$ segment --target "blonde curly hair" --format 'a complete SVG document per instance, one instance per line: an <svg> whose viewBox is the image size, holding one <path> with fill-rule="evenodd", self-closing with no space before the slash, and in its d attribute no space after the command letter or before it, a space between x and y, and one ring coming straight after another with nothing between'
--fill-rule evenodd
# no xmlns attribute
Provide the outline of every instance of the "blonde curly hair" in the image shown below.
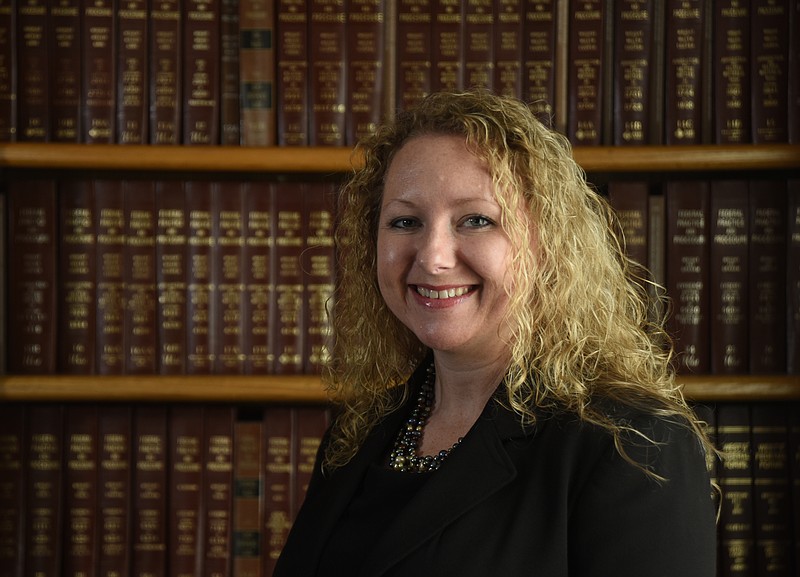
<svg viewBox="0 0 800 577"><path fill-rule="evenodd" d="M584 172L573 159L568 141L539 122L525 103L479 90L461 93L436 93L379 127L373 135L361 141L355 151L363 155L363 168L357 169L339 193L337 237L338 267L333 320L334 342L325 381L339 409L326 450L324 467L336 469L351 460L371 428L406 398L390 391L405 384L412 371L429 352L409 329L400 323L384 303L377 282L377 228L385 175L397 151L410 139L423 134L463 135L471 151L487 164L502 211L501 223L512 244L514 284L505 320L512 336L502 399L526 423L534 423L538 409L566 410L611 432L623 457L621 436L626 427L605 414L593 400L609 399L684 423L695 431L706 448L711 446L675 381L671 360L671 344L661 321L652 321L653 304L642 269L626 257L613 213L606 200L587 183Z"/></svg>

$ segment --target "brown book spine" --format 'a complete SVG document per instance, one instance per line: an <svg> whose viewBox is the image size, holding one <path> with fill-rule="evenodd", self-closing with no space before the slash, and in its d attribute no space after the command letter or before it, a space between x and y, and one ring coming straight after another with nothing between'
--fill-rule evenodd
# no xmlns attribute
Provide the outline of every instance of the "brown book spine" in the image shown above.
<svg viewBox="0 0 800 577"><path fill-rule="evenodd" d="M309 120L309 144L313 146L344 146L346 141L347 71L347 60L346 13L344 0L309 0L310 21L309 44L310 103Z"/></svg>
<svg viewBox="0 0 800 577"><path fill-rule="evenodd" d="M10 220L8 233L9 245L15 248L9 252L8 335L13 336L8 343L8 368L10 373L45 374L55 372L57 361L56 343L57 321L56 272L57 268L56 241L56 224L57 206L55 181L46 179L32 181L14 180L8 184L9 216Z"/></svg>
<svg viewBox="0 0 800 577"><path fill-rule="evenodd" d="M235 408L228 406L211 406L204 409L204 457L203 506L204 510L203 571L204 577L229 577L232 571L231 562L233 551L233 518L234 480L233 465Z"/></svg>
<svg viewBox="0 0 800 577"><path fill-rule="evenodd" d="M644 181L623 181L619 180L610 182L608 186L608 199L615 211L623 237L625 249L629 258L643 267L647 267L649 259L649 184Z"/></svg>
<svg viewBox="0 0 800 577"><path fill-rule="evenodd" d="M163 405L141 405L134 408L132 450L132 511L130 548L131 552L131 577L167 577L167 535L169 520L167 507L169 450L168 423L168 409Z"/></svg>
<svg viewBox="0 0 800 577"><path fill-rule="evenodd" d="M613 106L615 120L612 141L614 145L644 145L652 143L651 130L651 106L655 95L651 94L652 79L655 69L651 40L655 31L655 8L653 0L638 1L634 0L617 0L614 5L614 28L615 32Z"/></svg>
<svg viewBox="0 0 800 577"><path fill-rule="evenodd" d="M220 48L221 52L220 65L220 83L221 145L240 145L242 128L240 109L240 44L239 39L240 27L239 0L220 0Z"/></svg>
<svg viewBox="0 0 800 577"><path fill-rule="evenodd" d="M464 63L463 44L463 15L462 2L458 0L432 0L432 9L433 13L432 24L433 28L432 41L432 91L456 91L463 89L464 77L463 67Z"/></svg>
<svg viewBox="0 0 800 577"><path fill-rule="evenodd" d="M605 69L611 63L605 62L605 31L609 15L607 11L608 4L598 0L590 1L572 0L572 7L570 16L568 80L568 127L567 136L575 146L594 146L601 145L604 133L603 118L606 104L603 99L605 95L604 80L606 76Z"/></svg>
<svg viewBox="0 0 800 577"><path fill-rule="evenodd" d="M274 373L279 374L299 374L303 372L303 352L304 348L303 319L304 308L303 303L304 275L300 264L304 245L305 235L304 198L305 184L298 182L277 183L274 198L275 228L273 262L274 295L273 306L275 356Z"/></svg>
<svg viewBox="0 0 800 577"><path fill-rule="evenodd" d="M710 266L710 287L711 309L710 319L711 355L711 372L717 374L746 374L749 370L748 329L748 300L749 190L747 180L716 180L711 182L711 208L710 239L711 243Z"/></svg>
<svg viewBox="0 0 800 577"><path fill-rule="evenodd" d="M800 73L796 72L800 69L800 3L795 0L790 3L789 61L789 95L788 116L789 142L793 144L800 144ZM0 98L3 93L0 83Z"/></svg>
<svg viewBox="0 0 800 577"><path fill-rule="evenodd" d="M493 86L496 93L514 98L521 99L523 92L522 83L523 15L523 0L494 0L494 52L495 60Z"/></svg>
<svg viewBox="0 0 800 577"><path fill-rule="evenodd" d="M81 97L82 113L81 126L83 142L109 144L116 142L116 85L115 74L117 70L115 57L116 49L116 21L113 0L83 0L82 43L82 83L83 91Z"/></svg>
<svg viewBox="0 0 800 577"><path fill-rule="evenodd" d="M464 4L463 25L464 83L465 88L483 87L489 90L494 90L495 44L493 33L495 24L493 0L467 0Z"/></svg>
<svg viewBox="0 0 800 577"><path fill-rule="evenodd" d="M216 316L217 348L215 354L215 374L240 374L244 372L244 360L243 337L244 322L243 311L245 291L244 280L244 262L243 185L237 181L221 181L214 184L213 210L213 228L216 248L214 253L213 280L216 301L214 308Z"/></svg>
<svg viewBox="0 0 800 577"><path fill-rule="evenodd" d="M4 190L0 195L0 310L4 310L4 318L8 319L7 316L8 264L8 216L7 195ZM8 370L7 344L8 340L8 321L0 322L0 374L7 374Z"/></svg>
<svg viewBox="0 0 800 577"><path fill-rule="evenodd" d="M709 237L710 205L709 182L700 180L672 181L666 184L666 219L668 248L667 261L667 292L673 303L672 312L668 320L668 328L675 341L677 371L699 374L707 374L710 368L709 319L709 268L710 248Z"/></svg>
<svg viewBox="0 0 800 577"><path fill-rule="evenodd" d="M46 141L50 139L50 74L48 65L50 34L48 23L47 6L38 0L19 0L17 7L17 69L18 87L17 110L18 114L17 125L17 136L20 141Z"/></svg>
<svg viewBox="0 0 800 577"><path fill-rule="evenodd" d="M292 449L292 408L273 406L265 409L264 414L265 464L264 469L265 519L263 541L263 551L265 575L272 575L278 558L286 541L293 519L293 498L295 465L294 461L295 455Z"/></svg>
<svg viewBox="0 0 800 577"><path fill-rule="evenodd" d="M25 440L26 430L25 420L27 412L26 405L6 402L0 408L0 519L4 519L0 526L0 577L21 577L24 573L24 553L25 549L24 522L28 512L25 503L26 486L25 467L27 460Z"/></svg>
<svg viewBox="0 0 800 577"><path fill-rule="evenodd" d="M147 144L149 140L148 130L149 120L148 92L149 86L148 50L149 42L148 38L149 0L117 0L116 19L117 50L116 57L117 80L116 101L116 142L120 144Z"/></svg>
<svg viewBox="0 0 800 577"><path fill-rule="evenodd" d="M242 126L241 142L246 146L271 146L276 144L276 103L275 28L275 3L264 0L242 0L239 6L240 22L240 90Z"/></svg>
<svg viewBox="0 0 800 577"><path fill-rule="evenodd" d="M334 185L329 183L312 182L306 184L304 215L307 221L305 248L303 252L303 267L305 288L304 335L305 350L303 354L304 362L304 373L309 374L319 374L323 364L329 360L331 351L333 300L336 267L334 243L335 197Z"/></svg>
<svg viewBox="0 0 800 577"><path fill-rule="evenodd" d="M63 459L64 455L63 432L63 410L60 406L48 404L30 404L28 410L27 436L25 441L27 450L26 479L27 484L25 526L26 537L24 550L26 575L53 577L61 576L62 558L61 531L64 505L62 493L64 485Z"/></svg>
<svg viewBox="0 0 800 577"><path fill-rule="evenodd" d="M125 373L130 374L153 374L157 372L156 277L156 253L155 248L156 226L156 207L154 182L147 180L129 180L123 182L123 194L125 198L126 214L126 241L124 266L125 282L124 290L125 305L124 337L126 342L125 351Z"/></svg>
<svg viewBox="0 0 800 577"><path fill-rule="evenodd" d="M714 54L711 65L713 70L714 142L720 144L738 144L749 143L751 139L750 58L750 3L737 0L718 0L714 5L714 28L713 32L714 46Z"/></svg>
<svg viewBox="0 0 800 577"><path fill-rule="evenodd" d="M216 249L212 220L212 182L198 180L185 182L188 217L186 278L187 279L186 312L187 334L186 357L186 373L191 374L210 374L213 370L216 333L216 327L214 315L215 288L213 284L213 255Z"/></svg>
<svg viewBox="0 0 800 577"><path fill-rule="evenodd" d="M186 273L187 227L186 200L182 180L162 180L156 183L156 204L157 214L155 247L156 253L156 324L158 328L158 373L165 374L185 374L186 354Z"/></svg>
<svg viewBox="0 0 800 577"><path fill-rule="evenodd" d="M785 180L762 180L752 179L750 183L750 206L749 300L750 372L755 374L782 373L786 371L786 325L787 321L786 284L786 230L787 188Z"/></svg>
<svg viewBox="0 0 800 577"><path fill-rule="evenodd" d="M396 56L395 103L398 110L407 110L432 91L432 0L398 0L395 26L396 30L395 52Z"/></svg>
<svg viewBox="0 0 800 577"><path fill-rule="evenodd" d="M272 372L274 356L271 326L271 307L273 296L271 265L273 257L273 233L275 229L273 206L273 188L270 183L252 182L245 183L244 202L244 259L243 266L245 289L243 319L245 320L243 330L244 373L249 374L267 374Z"/></svg>
<svg viewBox="0 0 800 577"><path fill-rule="evenodd" d="M150 144L175 145L181 143L182 85L182 65L181 0L159 0L151 2L149 16L149 138Z"/></svg>
<svg viewBox="0 0 800 577"><path fill-rule="evenodd" d="M64 408L64 510L63 536L64 552L63 567L61 573L64 577L85 577L96 575L96 562L98 558L98 539L102 528L98 526L98 408L94 405L69 405Z"/></svg>
<svg viewBox="0 0 800 577"><path fill-rule="evenodd" d="M133 424L131 407L123 404L103 406L98 415L98 519L97 524L101 532L97 564L97 573L99 577L125 577L129 574L132 557L130 547L132 507L132 444Z"/></svg>
<svg viewBox="0 0 800 577"><path fill-rule="evenodd" d="M264 521L264 451L263 422L261 418L256 419L240 416L234 424L234 464L232 571L233 577L263 577L262 536Z"/></svg>
<svg viewBox="0 0 800 577"><path fill-rule="evenodd" d="M384 16L386 9L384 0L348 0L346 29L347 49L347 94L346 143L353 146L362 138L373 133L384 115L384 72L386 68L384 60L385 48L384 25Z"/></svg>
<svg viewBox="0 0 800 577"><path fill-rule="evenodd" d="M751 0L751 57L750 61L751 87L752 142L758 144L788 142L788 136L789 44L789 0Z"/></svg>
<svg viewBox="0 0 800 577"><path fill-rule="evenodd" d="M75 374L91 374L95 372L96 334L96 247L97 228L93 187L91 179L65 179L59 183L59 217L60 227L59 238L58 303L57 307L59 323L58 340L58 369L60 373Z"/></svg>
<svg viewBox="0 0 800 577"><path fill-rule="evenodd" d="M328 411L322 407L297 407L292 409L293 429L292 438L295 466L292 515L293 522L305 498L310 480L315 466L317 454L323 437L328 426Z"/></svg>
<svg viewBox="0 0 800 577"><path fill-rule="evenodd" d="M310 108L309 83L309 6L307 0L277 0L276 16L277 36L276 50L277 58L277 105L276 116L278 144L282 146L303 146L309 144L309 114Z"/></svg>
<svg viewBox="0 0 800 577"><path fill-rule="evenodd" d="M80 124L81 72L81 33L80 24L81 4L80 0L59 0L50 6L50 26L52 34L49 49L52 56L50 69L51 77L51 122L50 133L54 142L79 142L81 137Z"/></svg>
<svg viewBox="0 0 800 577"><path fill-rule="evenodd" d="M555 119L556 85L556 46L557 2L553 0L525 0L523 5L524 15L524 34L523 55L524 59L523 80L523 98L529 105L541 122L548 126L554 126Z"/></svg>
<svg viewBox="0 0 800 577"><path fill-rule="evenodd" d="M787 373L792 374L800 374L800 179L790 179L787 184L787 248L787 342Z"/></svg>
<svg viewBox="0 0 800 577"><path fill-rule="evenodd" d="M0 5L0 142L11 142L17 140L18 75L19 67L17 40L18 36L16 3L12 0L1 0Z"/></svg>
<svg viewBox="0 0 800 577"><path fill-rule="evenodd" d="M702 140L703 102L705 60L704 48L705 4L702 0L667 0L666 9L665 102L665 129L664 142L669 145L688 144L700 144Z"/></svg>
<svg viewBox="0 0 800 577"><path fill-rule="evenodd" d="M184 0L183 9L183 65L182 110L183 130L182 144L187 145L217 145L220 141L220 123L219 119L220 101L219 77L220 73L220 42L219 38L220 16L220 0Z"/></svg>
<svg viewBox="0 0 800 577"><path fill-rule="evenodd" d="M94 186L95 213L97 220L96 257L96 292L97 296L96 325L96 373L101 374L121 374L124 370L124 352L125 340L124 336L125 282L125 205L121 180L95 179Z"/></svg>

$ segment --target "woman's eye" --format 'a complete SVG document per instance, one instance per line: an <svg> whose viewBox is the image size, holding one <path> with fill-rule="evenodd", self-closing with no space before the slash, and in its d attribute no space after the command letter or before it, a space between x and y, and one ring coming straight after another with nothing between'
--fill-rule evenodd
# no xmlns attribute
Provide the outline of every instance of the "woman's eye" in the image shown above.
<svg viewBox="0 0 800 577"><path fill-rule="evenodd" d="M472 227L477 228L489 226L494 223L490 219L484 216L480 215L474 215L467 217L464 221L464 225L468 227Z"/></svg>
<svg viewBox="0 0 800 577"><path fill-rule="evenodd" d="M413 218L409 217L402 217L391 220L389 224L391 228L398 228L402 229L411 228L417 226L417 220Z"/></svg>

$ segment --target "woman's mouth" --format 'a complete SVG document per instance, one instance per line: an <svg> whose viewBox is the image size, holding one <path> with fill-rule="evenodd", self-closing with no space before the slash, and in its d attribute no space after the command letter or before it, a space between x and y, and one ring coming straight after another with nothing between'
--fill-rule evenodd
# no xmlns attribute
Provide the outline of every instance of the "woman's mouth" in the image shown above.
<svg viewBox="0 0 800 577"><path fill-rule="evenodd" d="M454 287L438 290L431 289L417 285L416 284L415 289L418 294L426 298L433 299L440 299L440 300L462 296L471 290L471 286Z"/></svg>

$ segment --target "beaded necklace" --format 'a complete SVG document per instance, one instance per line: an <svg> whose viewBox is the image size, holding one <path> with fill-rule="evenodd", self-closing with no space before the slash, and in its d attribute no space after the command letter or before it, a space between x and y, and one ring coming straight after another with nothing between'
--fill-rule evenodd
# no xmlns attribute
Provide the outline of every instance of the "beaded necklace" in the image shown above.
<svg viewBox="0 0 800 577"><path fill-rule="evenodd" d="M420 389L415 408L400 431L390 455L389 464L391 468L397 471L420 473L430 472L439 469L444 461L449 455L461 442L464 438L459 438L451 448L441 451L435 455L419 456L418 452L424 429L433 407L435 390L435 370L433 363L427 368L426 378Z"/></svg>

